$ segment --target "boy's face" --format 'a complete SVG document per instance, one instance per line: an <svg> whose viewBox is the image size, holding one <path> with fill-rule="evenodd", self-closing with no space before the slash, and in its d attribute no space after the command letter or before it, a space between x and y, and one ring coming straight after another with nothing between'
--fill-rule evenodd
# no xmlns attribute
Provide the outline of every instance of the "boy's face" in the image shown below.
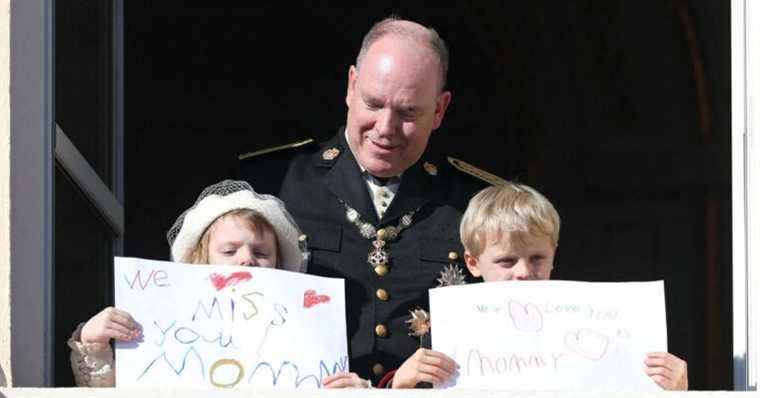
<svg viewBox="0 0 760 398"><path fill-rule="evenodd" d="M487 244L483 252L477 257L472 256L469 252L465 252L465 262L472 275L476 277L482 276L485 282L494 281L525 280L546 280L550 279L556 247L551 241L550 236L527 236L524 241L516 238L512 233L504 233L499 236L493 237L487 237Z"/></svg>
<svg viewBox="0 0 760 398"><path fill-rule="evenodd" d="M271 231L262 229L262 233L257 234L242 218L230 215L219 217L210 228L209 249L209 263L213 265L231 265L254 266L273 268L277 267L277 243L275 235Z"/></svg>

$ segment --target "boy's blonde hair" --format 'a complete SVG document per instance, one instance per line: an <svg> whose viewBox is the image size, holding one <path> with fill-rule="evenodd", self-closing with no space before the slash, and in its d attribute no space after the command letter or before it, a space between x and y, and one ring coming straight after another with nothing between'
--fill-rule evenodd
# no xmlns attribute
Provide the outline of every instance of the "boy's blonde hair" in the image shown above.
<svg viewBox="0 0 760 398"><path fill-rule="evenodd" d="M549 236L555 248L559 240L560 218L554 206L541 194L531 187L517 183L509 182L503 185L489 187L482 190L471 199L461 221L460 228L460 235L463 246L472 256L477 257L484 251L487 244L487 239L498 237L505 233L513 233L520 242L526 242L529 237Z"/></svg>

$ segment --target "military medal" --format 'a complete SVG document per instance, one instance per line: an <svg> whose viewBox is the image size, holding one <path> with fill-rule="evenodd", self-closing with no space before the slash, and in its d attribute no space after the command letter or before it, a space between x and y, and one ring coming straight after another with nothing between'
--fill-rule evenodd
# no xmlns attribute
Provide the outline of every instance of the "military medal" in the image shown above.
<svg viewBox="0 0 760 398"><path fill-rule="evenodd" d="M412 210L401 217L397 226L389 226L378 230L371 224L360 219L358 212L343 201L340 201L346 209L346 218L357 227L361 235L367 239L372 239L372 248L368 254L367 261L374 270L377 275L382 276L386 275L389 271L390 257L387 247L387 243L396 239L402 231L411 225L413 220L413 216L419 209Z"/></svg>
<svg viewBox="0 0 760 398"><path fill-rule="evenodd" d="M383 276L388 273L388 253L384 250L385 242L384 240L377 239L372 242L374 249L369 252L368 259L368 263L373 267L375 271L378 275Z"/></svg>

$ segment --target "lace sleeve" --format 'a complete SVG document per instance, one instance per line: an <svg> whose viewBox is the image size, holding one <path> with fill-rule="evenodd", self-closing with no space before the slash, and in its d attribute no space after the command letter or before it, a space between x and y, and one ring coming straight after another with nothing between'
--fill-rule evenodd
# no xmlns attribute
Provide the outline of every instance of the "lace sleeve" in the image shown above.
<svg viewBox="0 0 760 398"><path fill-rule="evenodd" d="M82 387L115 387L115 374L113 350L109 344L95 343L81 343L81 333L84 323L81 323L73 333L67 343L71 349L70 361L77 386Z"/></svg>

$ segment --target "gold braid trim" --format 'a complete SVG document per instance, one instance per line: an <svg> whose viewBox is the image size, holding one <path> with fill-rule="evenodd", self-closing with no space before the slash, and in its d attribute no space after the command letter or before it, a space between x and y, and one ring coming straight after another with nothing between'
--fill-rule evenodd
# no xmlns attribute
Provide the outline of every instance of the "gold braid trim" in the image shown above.
<svg viewBox="0 0 760 398"><path fill-rule="evenodd" d="M296 148L314 142L314 139L307 139L304 140L288 144L260 150L239 155L238 158L239 160L243 160L261 155L278 151L286 149Z"/></svg>
<svg viewBox="0 0 760 398"><path fill-rule="evenodd" d="M471 175L484 181L494 186L505 185L509 183L502 178L478 168L468 163L458 159L452 157L448 157L449 163L457 169L467 174Z"/></svg>

